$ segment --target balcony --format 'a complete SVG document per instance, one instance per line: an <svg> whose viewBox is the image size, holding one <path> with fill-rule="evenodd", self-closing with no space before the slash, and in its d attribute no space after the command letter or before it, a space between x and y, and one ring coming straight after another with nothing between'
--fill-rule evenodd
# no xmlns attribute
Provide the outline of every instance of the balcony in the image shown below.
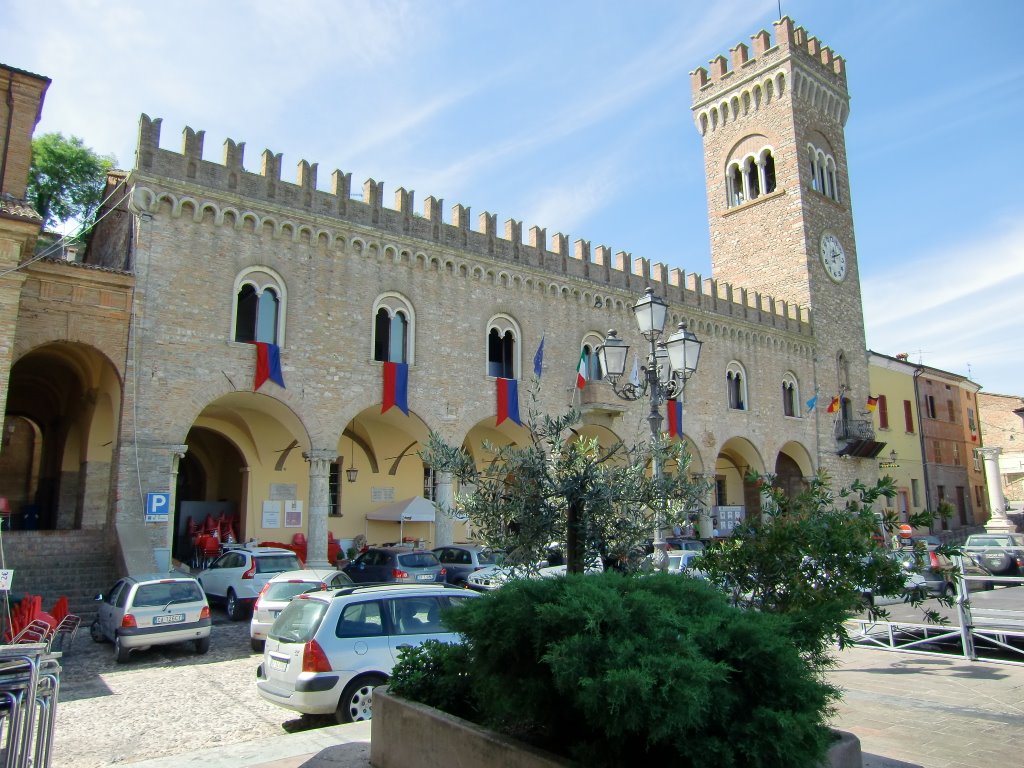
<svg viewBox="0 0 1024 768"><path fill-rule="evenodd" d="M619 399L609 385L600 379L596 381L588 381L581 393L580 410L584 413L593 412L614 415L622 414L628 409L628 403Z"/></svg>
<svg viewBox="0 0 1024 768"><path fill-rule="evenodd" d="M861 458L876 458L887 445L883 442L876 441L872 420L856 420L840 419L836 425L836 439L846 441L847 445L838 451L838 455Z"/></svg>

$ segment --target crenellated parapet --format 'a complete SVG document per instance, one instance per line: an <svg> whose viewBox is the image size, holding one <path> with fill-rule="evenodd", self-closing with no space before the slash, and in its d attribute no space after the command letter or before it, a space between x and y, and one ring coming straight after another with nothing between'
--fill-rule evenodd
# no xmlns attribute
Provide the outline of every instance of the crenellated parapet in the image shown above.
<svg viewBox="0 0 1024 768"><path fill-rule="evenodd" d="M202 158L204 133L185 127L181 153L159 148L161 120L141 115L132 205L136 211L159 212L165 205L171 216L267 235L331 251L353 254L374 252L399 261L449 267L453 274L481 274L469 257L495 260L527 271L542 270L556 290L589 296L608 307L623 304L622 292L638 296L649 285L670 303L801 335L810 335L810 309L642 258L558 232L549 237L546 228L529 226L524 240L523 222L507 219L500 234L497 214L481 212L473 229L470 207L454 204L450 223L443 222L443 200L427 196L421 213L416 213L414 191L397 188L392 209L384 206L384 182L365 180L360 199L352 196L351 174L336 170L331 174L331 190L317 189L317 164L300 161L295 184L281 179L281 155L263 151L259 174L243 169L245 144L226 139L222 164ZM579 279L595 284L583 290L566 288ZM406 239L421 240L422 246L410 247Z"/></svg>
<svg viewBox="0 0 1024 768"><path fill-rule="evenodd" d="M840 123L845 125L849 104L845 60L808 33L803 27L795 26L788 16L774 23L774 44L768 30L762 30L752 36L752 48L742 42L730 50L730 56L719 55L710 61L708 68L701 67L691 72L692 108L698 130L704 135L791 94L795 97L806 99Z"/></svg>

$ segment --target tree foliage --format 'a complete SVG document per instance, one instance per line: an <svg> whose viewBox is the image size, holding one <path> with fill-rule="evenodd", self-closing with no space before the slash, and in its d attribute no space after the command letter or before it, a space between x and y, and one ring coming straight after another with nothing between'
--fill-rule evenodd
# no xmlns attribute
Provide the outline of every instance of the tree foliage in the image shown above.
<svg viewBox="0 0 1024 768"><path fill-rule="evenodd" d="M835 493L824 471L811 481L808 488L792 498L773 485L773 476L752 474L747 479L757 484L768 502L762 515L750 517L735 528L732 536L699 557L693 565L730 592L735 605L793 617L800 646L819 665L827 665L832 642L846 640L845 621L865 610L865 595L904 595L907 602L922 607L925 594L906 591L907 571L887 553L880 532L894 533L898 523L894 515L878 515L871 507L878 499L895 495L892 478L884 477L871 487L857 481ZM911 526L928 527L933 515L924 511L910 518ZM868 603L869 613L875 618L886 618L886 610ZM935 610L926 610L925 619L939 624L944 621Z"/></svg>
<svg viewBox="0 0 1024 768"><path fill-rule="evenodd" d="M43 219L44 228L73 219L85 226L91 223L105 188L107 172L113 168L115 161L113 157L99 155L85 145L82 139L74 136L67 138L62 133L48 133L32 139L32 159L27 190L27 198Z"/></svg>
<svg viewBox="0 0 1024 768"><path fill-rule="evenodd" d="M830 739L826 723L839 692L814 670L791 640L792 617L731 607L722 593L699 580L665 574L636 577L609 573L553 579L514 580L494 593L446 612L442 620L465 639L463 646L430 645L401 654L390 682L392 693L435 706L589 766L645 765L806 768L819 765Z"/></svg>
<svg viewBox="0 0 1024 768"><path fill-rule="evenodd" d="M689 457L679 442L664 442L627 448L621 441L604 448L597 439L583 436L575 429L581 418L576 410L554 417L536 412L536 383L526 424L530 432L529 444L482 445L485 461L479 464L460 447L448 445L437 433L432 434L422 459L436 470L449 472L459 481L462 492L456 497L456 512L470 520L475 536L488 546L505 551L507 565L528 569L543 559L551 543L566 543L569 572L582 572L585 564L599 559L627 570L637 567L653 531L654 510L662 507L665 526L684 523L688 511L699 508L705 485L686 476ZM658 478L650 476L651 452L657 455L664 470Z"/></svg>

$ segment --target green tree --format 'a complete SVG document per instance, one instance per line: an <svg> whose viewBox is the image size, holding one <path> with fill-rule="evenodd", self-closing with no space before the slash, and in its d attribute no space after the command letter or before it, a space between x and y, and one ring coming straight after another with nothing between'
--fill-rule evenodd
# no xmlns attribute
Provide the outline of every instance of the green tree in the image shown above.
<svg viewBox="0 0 1024 768"><path fill-rule="evenodd" d="M73 136L66 138L62 133L48 133L32 139L32 159L27 190L28 199L43 219L44 228L73 219L85 226L91 223L105 188L107 172L114 167L115 159L111 156L101 156L85 145L81 138Z"/></svg>
<svg viewBox="0 0 1024 768"><path fill-rule="evenodd" d="M464 489L472 490L456 497L457 512L469 519L477 536L488 546L505 551L508 566L529 569L537 565L553 542L565 542L568 571L582 574L586 564L599 559L627 570L638 567L653 529L654 510L661 506L666 527L685 522L687 512L698 507L706 487L686 476L689 457L678 441L628 447L619 442L607 448L575 431L581 416L574 410L557 417L539 414L533 405L526 421L532 439L527 445L482 446L489 459L481 467L460 447L448 445L435 432L421 458L436 470L451 472ZM654 451L665 468L659 479L650 476L649 461ZM530 398L535 405L537 392L536 383Z"/></svg>
<svg viewBox="0 0 1024 768"><path fill-rule="evenodd" d="M907 602L922 608L925 594L906 591L907 572L896 559L889 557L878 536L881 529L892 535L899 523L894 515L879 515L871 508L879 498L895 496L892 478L884 477L871 487L859 481L834 493L826 473L820 472L801 493L791 498L773 484L773 476L753 473L748 477L769 500L762 515L749 518L735 528L733 535L699 557L693 566L703 570L711 581L728 589L736 606L791 616L795 621L794 636L818 666L828 666L832 643L846 640L845 621L864 610L866 592L876 595L904 595ZM922 511L908 520L914 527L928 527L933 514ZM928 622L945 623L937 611L922 609ZM885 619L886 611L869 603L869 614Z"/></svg>

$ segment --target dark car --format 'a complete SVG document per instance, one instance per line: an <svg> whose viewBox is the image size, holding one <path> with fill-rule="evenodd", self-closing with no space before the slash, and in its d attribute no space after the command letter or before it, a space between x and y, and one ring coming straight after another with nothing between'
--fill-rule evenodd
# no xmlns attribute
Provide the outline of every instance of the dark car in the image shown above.
<svg viewBox="0 0 1024 768"><path fill-rule="evenodd" d="M502 553L484 546L469 544L455 544L447 546L439 547L432 550L446 571L446 579L448 583L458 586L467 586L467 580L470 574L485 567L501 565L502 559Z"/></svg>
<svg viewBox="0 0 1024 768"><path fill-rule="evenodd" d="M956 592L955 579L956 564L948 557L932 549L925 550L907 548L896 553L896 558L907 568L921 574L925 581L929 593L945 597ZM994 582L984 580L984 576L992 576L990 572L966 554L962 559L965 579L961 582L968 591L991 590Z"/></svg>
<svg viewBox="0 0 1024 768"><path fill-rule="evenodd" d="M341 569L356 583L422 583L445 582L446 571L434 553L428 550L415 550L403 547L371 547Z"/></svg>

